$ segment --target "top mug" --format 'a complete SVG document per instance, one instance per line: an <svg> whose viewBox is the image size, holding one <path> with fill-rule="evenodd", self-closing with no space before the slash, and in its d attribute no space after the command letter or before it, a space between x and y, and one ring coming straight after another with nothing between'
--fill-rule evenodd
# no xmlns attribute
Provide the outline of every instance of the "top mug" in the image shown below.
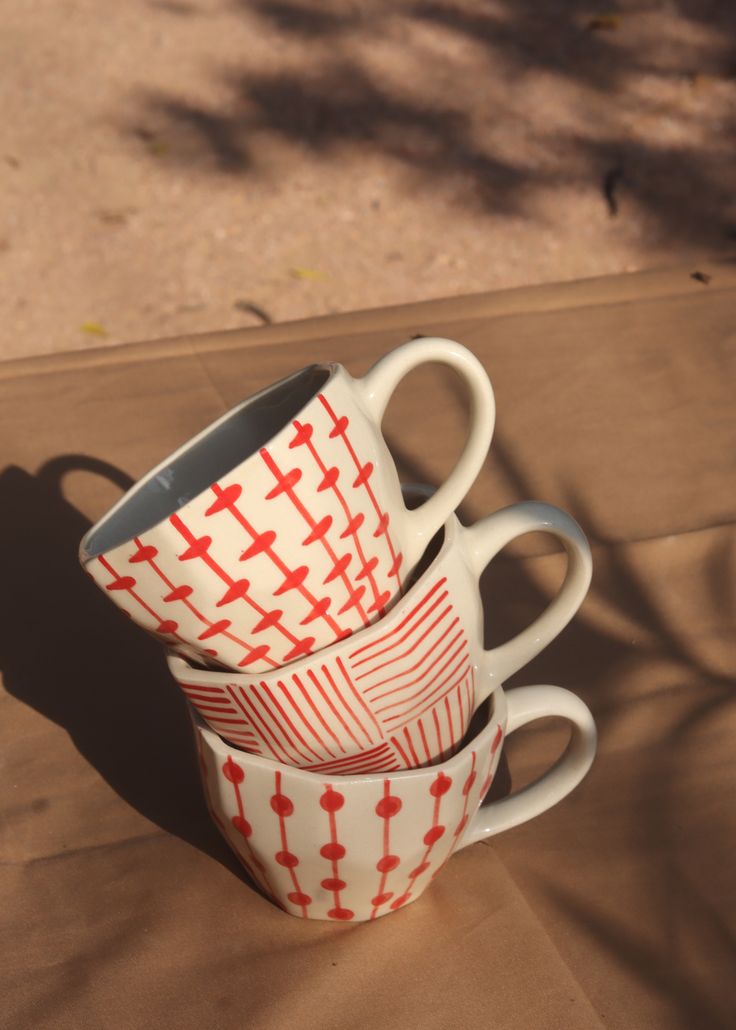
<svg viewBox="0 0 736 1030"><path fill-rule="evenodd" d="M194 661L257 672L277 668L340 640L379 619L403 591L404 584L432 537L461 502L479 472L490 445L496 413L492 387L479 359L457 342L438 338L420 338L403 345L379 360L363 378L355 379L338 363L314 364L263 390L230 411L147 474L83 537L79 559L96 583L129 616L177 652ZM416 366L435 361L454 367L469 386L470 432L457 464L431 498L412 511L404 505L398 474L379 427L396 385Z"/></svg>

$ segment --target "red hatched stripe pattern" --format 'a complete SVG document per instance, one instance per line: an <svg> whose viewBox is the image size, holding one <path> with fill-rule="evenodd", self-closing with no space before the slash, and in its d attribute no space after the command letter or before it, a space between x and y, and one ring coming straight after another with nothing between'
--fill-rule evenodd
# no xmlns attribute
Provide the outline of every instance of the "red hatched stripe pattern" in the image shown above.
<svg viewBox="0 0 736 1030"><path fill-rule="evenodd" d="M314 660L298 674L285 668L245 682L205 688L186 682L180 683L193 704L218 733L243 748L287 764L335 775L385 772L437 763L456 751L474 709L475 682L466 635L449 600L446 577L441 577L426 586L412 607L396 625L367 644L324 662Z"/></svg>

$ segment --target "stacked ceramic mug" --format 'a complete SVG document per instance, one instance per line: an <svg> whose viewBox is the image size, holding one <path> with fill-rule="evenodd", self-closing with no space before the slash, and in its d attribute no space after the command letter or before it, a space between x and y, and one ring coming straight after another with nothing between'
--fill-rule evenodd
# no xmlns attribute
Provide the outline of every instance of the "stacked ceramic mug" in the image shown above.
<svg viewBox="0 0 736 1030"><path fill-rule="evenodd" d="M596 731L589 711L576 696L558 687L523 687L504 695L501 684L546 646L570 620L585 596L591 575L590 549L575 521L544 503L523 503L496 512L468 529L453 514L482 467L491 441L495 413L492 387L480 362L455 341L424 337L388 353L360 380L336 364L312 365L260 392L218 420L147 475L83 538L80 558L91 577L129 616L167 645L170 669L190 706L205 793L213 819L256 883L289 913L309 918L363 921L395 911L418 897L457 849L533 817L566 795L584 777L594 756ZM435 489L402 486L379 427L389 399L404 375L425 361L449 364L466 381L470 399L470 428L466 445L449 477ZM543 614L516 637L495 649L485 650L479 578L491 559L516 536L539 529L557 536L568 554L567 573L560 591ZM564 716L573 728L564 757L536 785L480 808L496 770L505 736L528 721L550 715Z"/></svg>

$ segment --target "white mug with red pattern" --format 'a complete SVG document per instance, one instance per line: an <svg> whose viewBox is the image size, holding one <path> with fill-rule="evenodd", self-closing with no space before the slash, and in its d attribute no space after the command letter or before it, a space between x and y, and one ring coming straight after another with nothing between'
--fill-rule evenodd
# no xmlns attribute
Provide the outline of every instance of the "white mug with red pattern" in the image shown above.
<svg viewBox="0 0 736 1030"><path fill-rule="evenodd" d="M395 770L431 764L454 753L476 709L498 685L531 660L558 635L579 608L591 579L591 552L579 525L566 513L546 504L527 502L498 511L468 529L453 515L446 520L437 554L428 549L426 569L383 619L349 638L280 669L256 674L197 669L175 654L169 657L169 670L200 714L221 737L252 753L329 776ZM493 557L516 537L536 530L550 533L563 543L568 555L566 576L560 591L541 615L510 641L487 651L484 647L484 607L478 581ZM490 619L494 605L507 601L497 597L490 606Z"/></svg>
<svg viewBox="0 0 736 1030"><path fill-rule="evenodd" d="M375 623L391 606L436 531L461 502L479 472L490 445L495 415L493 392L484 368L474 355L455 341L420 337L383 357L363 378L355 379L338 363L312 365L267 388L229 412L146 475L83 537L79 559L98 586L136 622L179 652L207 664L268 673ZM459 372L470 392L470 427L467 442L453 470L431 498L415 511L404 506L396 467L380 431L382 418L393 391L410 370L426 362L442 362Z"/></svg>
<svg viewBox="0 0 736 1030"><path fill-rule="evenodd" d="M219 737L191 710L205 794L212 818L256 884L285 911L298 917L339 921L366 921L394 912L420 897L455 851L524 822L544 812L571 792L590 769L596 749L596 728L588 707L575 695L554 685L516 688L506 696L500 687L494 692L483 728L454 756L434 768L338 778L294 768L234 749ZM496 771L504 737L529 722L550 716L562 717L571 723L571 737L563 757L534 784L479 809Z"/></svg>

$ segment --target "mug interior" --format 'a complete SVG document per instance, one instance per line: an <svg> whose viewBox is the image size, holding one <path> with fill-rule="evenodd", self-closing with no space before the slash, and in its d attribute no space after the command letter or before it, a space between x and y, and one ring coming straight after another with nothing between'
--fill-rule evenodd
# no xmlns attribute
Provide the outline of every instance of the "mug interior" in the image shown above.
<svg viewBox="0 0 736 1030"><path fill-rule="evenodd" d="M297 416L332 376L336 366L316 363L301 370L260 392L224 416L163 462L122 498L103 520L93 527L82 542L82 556L84 560L98 556L124 543L161 522L264 446Z"/></svg>

